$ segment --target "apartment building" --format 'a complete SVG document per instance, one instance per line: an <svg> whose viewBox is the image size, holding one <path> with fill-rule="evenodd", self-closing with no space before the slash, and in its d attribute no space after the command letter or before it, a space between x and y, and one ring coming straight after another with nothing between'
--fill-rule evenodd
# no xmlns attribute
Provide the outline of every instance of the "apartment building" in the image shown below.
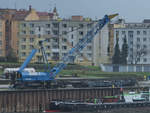
<svg viewBox="0 0 150 113"><path fill-rule="evenodd" d="M0 57L5 57L5 43L6 45L5 40L5 21L3 17L1 15L0 18Z"/></svg>
<svg viewBox="0 0 150 113"><path fill-rule="evenodd" d="M45 20L49 20L53 18L55 16L57 16L57 11L55 8L55 12L50 13L46 12L39 12L35 10L34 10L30 5L28 10L22 9L16 10L18 9L0 9L0 14L3 19L4 21L5 19L5 27L5 31L2 32L3 36L5 33L5 38L4 43L5 49L3 49L3 50L5 54L4 56L8 56L9 53L13 51L16 55L17 57L18 55L18 47L19 43L18 38L19 40L18 36L19 30L18 25L20 21L42 20L44 21Z"/></svg>
<svg viewBox="0 0 150 113"><path fill-rule="evenodd" d="M128 47L128 55L127 60L128 64L150 64L150 51L149 53L150 49L149 50L150 46L150 23L148 21L144 21L141 23L124 23L124 26L115 28L114 33L114 43L115 41L114 45L116 42L116 35L118 34L120 50L121 50L122 45L123 43L123 39L125 38L127 39Z"/></svg>
<svg viewBox="0 0 150 113"><path fill-rule="evenodd" d="M50 62L57 61L61 60L72 47L76 45L78 41L82 40L83 36L96 24L96 21L94 21L87 19L82 18L84 17L78 16L74 16L70 19L62 19L64 20L53 19L49 21L21 21L19 24L19 62L23 62L27 56L34 47L38 48L38 41L47 39L47 40L44 44L44 45L48 59ZM73 60L69 62L73 63L75 63L87 65L99 65L100 62L107 62L107 57L108 35L108 26L107 26L98 34L97 34L93 41L87 45L87 47ZM33 58L32 62L42 62L42 58L41 51L38 51L38 52L34 58Z"/></svg>

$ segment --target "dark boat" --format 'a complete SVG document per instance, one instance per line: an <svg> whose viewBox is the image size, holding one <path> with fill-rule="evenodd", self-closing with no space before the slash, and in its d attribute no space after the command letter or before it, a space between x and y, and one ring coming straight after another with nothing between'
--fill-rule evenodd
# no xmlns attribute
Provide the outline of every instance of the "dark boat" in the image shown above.
<svg viewBox="0 0 150 113"><path fill-rule="evenodd" d="M51 101L49 105L49 108L43 112L97 112L107 110L122 108L129 108L144 107L150 107L150 103L149 101L128 103L124 102L119 102L103 103L92 103L77 101Z"/></svg>

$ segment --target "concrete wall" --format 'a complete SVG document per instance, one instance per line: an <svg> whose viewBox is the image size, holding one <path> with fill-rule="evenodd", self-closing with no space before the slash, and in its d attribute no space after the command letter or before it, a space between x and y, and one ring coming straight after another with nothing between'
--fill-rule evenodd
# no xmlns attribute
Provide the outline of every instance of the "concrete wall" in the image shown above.
<svg viewBox="0 0 150 113"><path fill-rule="evenodd" d="M150 65L121 65L107 64L100 64L100 66L102 70L102 71L107 72L150 72Z"/></svg>

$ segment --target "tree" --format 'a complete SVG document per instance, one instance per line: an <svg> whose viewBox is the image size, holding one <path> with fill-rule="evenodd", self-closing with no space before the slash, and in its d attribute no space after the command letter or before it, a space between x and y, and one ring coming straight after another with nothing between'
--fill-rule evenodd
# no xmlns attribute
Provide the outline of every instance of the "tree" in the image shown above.
<svg viewBox="0 0 150 113"><path fill-rule="evenodd" d="M121 55L121 64L127 64L128 50L128 46L126 38L126 35L124 39L123 41L124 41L122 46Z"/></svg>
<svg viewBox="0 0 150 113"><path fill-rule="evenodd" d="M119 46L118 41L120 39L116 38L115 52L112 58L112 63L115 64L120 64L121 60L121 58Z"/></svg>
<svg viewBox="0 0 150 113"><path fill-rule="evenodd" d="M11 47L8 51L8 53L6 57L6 61L9 62L17 62L18 60L18 59L15 53Z"/></svg>

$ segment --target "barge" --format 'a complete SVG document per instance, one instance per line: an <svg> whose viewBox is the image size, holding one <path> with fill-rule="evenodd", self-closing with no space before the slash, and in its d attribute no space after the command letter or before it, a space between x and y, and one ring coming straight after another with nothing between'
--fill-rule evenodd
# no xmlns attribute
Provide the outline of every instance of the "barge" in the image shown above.
<svg viewBox="0 0 150 113"><path fill-rule="evenodd" d="M80 101L74 100L76 101L70 100L72 101L67 100L63 100L63 101L58 100L52 101L50 102L48 108L43 112L97 112L110 110L124 108L126 109L131 108L139 108L150 107L150 102L148 97L149 95L149 93L145 93L135 94L131 93L127 95L113 96L106 96L100 99L91 99L84 101Z"/></svg>

